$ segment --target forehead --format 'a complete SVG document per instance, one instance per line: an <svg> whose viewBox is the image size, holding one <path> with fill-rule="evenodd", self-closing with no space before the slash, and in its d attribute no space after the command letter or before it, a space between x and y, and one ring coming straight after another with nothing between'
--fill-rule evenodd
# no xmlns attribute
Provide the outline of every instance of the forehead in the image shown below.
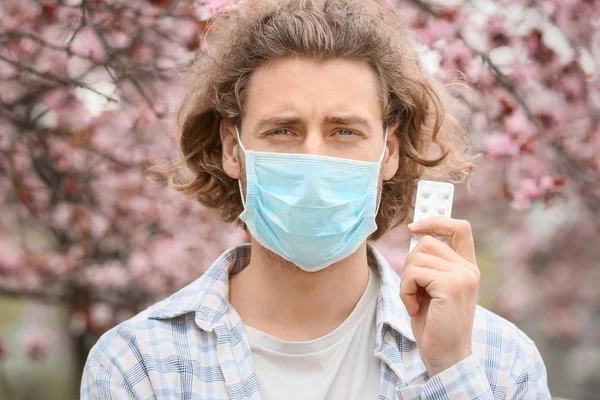
<svg viewBox="0 0 600 400"><path fill-rule="evenodd" d="M244 104L244 119L251 123L259 119L276 115L288 115L297 117L303 120L311 121L319 119L324 120L328 115L349 115L361 117L373 124L380 122L383 116L380 95L380 84L372 68L364 61L341 59L335 59L320 63L300 58L290 58L273 61L258 68L250 77Z"/></svg>

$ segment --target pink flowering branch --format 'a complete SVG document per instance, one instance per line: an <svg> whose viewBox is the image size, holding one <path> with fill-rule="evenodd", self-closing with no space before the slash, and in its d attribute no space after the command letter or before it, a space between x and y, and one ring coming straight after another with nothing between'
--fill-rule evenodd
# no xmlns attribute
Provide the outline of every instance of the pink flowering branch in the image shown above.
<svg viewBox="0 0 600 400"><path fill-rule="evenodd" d="M581 161L569 154L562 141L548 135L536 134L529 139L539 141L544 146L553 150L553 154L550 158L544 151L538 151L538 157L543 158L548 165L555 164L555 171L566 174L577 187L578 192L582 194L586 203L592 211L596 212L595 205L600 196L585 190L585 185L598 180L600 174L582 165ZM543 118L535 114L526 100L523 94L510 79L510 77L501 72L501 68L493 62L489 55L473 46L466 38L462 29L456 29L456 38L462 41L475 56L480 58L489 69L500 86L509 93L525 113L538 132L542 132L546 130ZM408 2L432 17L439 19L455 19L457 11L439 6L437 7L420 0L408 0ZM584 99L588 102L590 120L592 126L598 126L598 120L593 116L598 114L589 106L590 98L589 96ZM580 53L580 49L576 47L572 40L567 40L574 52ZM582 76L580 80L586 92L589 90L588 83ZM553 17L549 19L556 25L557 19ZM505 177L506 182L509 177Z"/></svg>
<svg viewBox="0 0 600 400"><path fill-rule="evenodd" d="M66 80L56 75L49 72L40 72L33 68L28 66L23 63L12 60L0 54L0 59L8 64L13 66L23 71L27 72L45 80L63 85L67 87L78 87L83 88L103 97L112 102L117 102L117 100L98 91L92 88L88 85L82 82L78 81L74 79Z"/></svg>

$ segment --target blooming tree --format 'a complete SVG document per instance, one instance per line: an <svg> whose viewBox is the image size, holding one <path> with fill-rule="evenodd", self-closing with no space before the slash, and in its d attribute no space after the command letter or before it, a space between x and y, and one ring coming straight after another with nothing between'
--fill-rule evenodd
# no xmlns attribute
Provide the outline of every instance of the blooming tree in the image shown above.
<svg viewBox="0 0 600 400"><path fill-rule="evenodd" d="M201 42L201 35L214 15L233 4L229 1L153 0L3 0L0 9L0 294L68 303L74 337L99 333L196 278L224 249L247 238L241 229L221 223L217 216L194 201L144 177L145 166L177 158L173 112L183 92L183 76ZM523 271L549 245L570 257L556 258L539 272L543 294L553 316L567 318L577 302L591 302L600 308L599 296L568 276L575 267L580 274L591 273L591 263L575 246L594 237L600 230L600 87L597 76L600 59L600 2L583 0L498 0L473 0L449 1L399 0L387 6L404 8L406 20L421 48L426 67L443 82L465 81L470 87L458 86L450 90L464 116L474 148L487 156L487 167L482 168L483 188L474 196L459 198L465 204L480 204L483 198L507 202L519 210L537 204L553 205L574 198L584 211L576 242L563 232L542 243L535 239L520 219L509 227L523 237L521 250L509 256L512 268ZM384 244L383 248L395 266L401 266L405 253ZM30 353L35 360L44 357L43 340L34 341ZM486 219L490 209L474 206L470 219ZM556 335L577 336L581 330L551 330ZM568 290L556 290L556 282L569 282ZM502 303L507 313L511 311L509 298ZM0 339L0 360L7 353Z"/></svg>
<svg viewBox="0 0 600 400"><path fill-rule="evenodd" d="M580 338L591 316L600 306L600 296L592 283L598 271L596 258L600 255L589 243L600 233L600 86L598 78L600 63L600 2L578 0L560 1L462 1L453 6L441 6L418 0L406 0L398 3L407 7L407 20L421 43L439 57L439 67L435 72L440 79L451 83L459 74L473 85L470 91L453 91L458 101L467 104L469 109L468 122L473 143L484 152L489 163L484 170L482 194L462 199L476 208L470 214L471 219L489 219L490 210L482 200L490 195L507 199L514 209L527 209L536 203L542 203L549 209L565 201L577 205L577 214L549 234L542 234L514 216L524 214L513 211L512 222L500 221L513 235L512 247L504 258L505 286L500 290L498 309L515 319L524 318L534 298L538 298L543 330L552 337L570 340ZM542 216L535 221L551 229Z"/></svg>

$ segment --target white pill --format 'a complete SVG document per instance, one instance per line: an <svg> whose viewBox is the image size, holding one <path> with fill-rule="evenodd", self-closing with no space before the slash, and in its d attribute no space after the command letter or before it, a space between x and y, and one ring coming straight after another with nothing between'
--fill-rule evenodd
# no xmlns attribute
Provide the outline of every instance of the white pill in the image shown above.
<svg viewBox="0 0 600 400"><path fill-rule="evenodd" d="M450 194L449 190L445 190L440 193L440 194L442 198L447 199L449 198Z"/></svg>
<svg viewBox="0 0 600 400"><path fill-rule="evenodd" d="M430 189L426 188L422 190L422 196L426 198L428 198L431 194L431 193Z"/></svg>
<svg viewBox="0 0 600 400"><path fill-rule="evenodd" d="M444 215L446 211L447 210L443 207L438 207L438 209L437 210L440 215Z"/></svg>
<svg viewBox="0 0 600 400"><path fill-rule="evenodd" d="M421 204L420 209L422 213L424 213L428 212L428 205L426 204Z"/></svg>

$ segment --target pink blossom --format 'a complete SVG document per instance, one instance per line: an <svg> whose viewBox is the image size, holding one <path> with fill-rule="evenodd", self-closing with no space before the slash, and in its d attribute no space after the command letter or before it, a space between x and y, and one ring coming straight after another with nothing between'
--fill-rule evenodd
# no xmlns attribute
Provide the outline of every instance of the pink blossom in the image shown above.
<svg viewBox="0 0 600 400"><path fill-rule="evenodd" d="M56 16L57 20L61 26L66 27L76 28L81 23L82 15L81 9L76 7L62 6L58 6L56 10Z"/></svg>
<svg viewBox="0 0 600 400"><path fill-rule="evenodd" d="M74 266L73 260L72 260L66 255L58 254L54 254L47 257L45 261L45 269L50 273L58 278L66 278L71 271Z"/></svg>
<svg viewBox="0 0 600 400"><path fill-rule="evenodd" d="M38 51L39 51L40 47L39 43L29 38L25 37L10 45L9 46L10 51L14 54L21 57L29 57L33 55Z"/></svg>
<svg viewBox="0 0 600 400"><path fill-rule="evenodd" d="M105 37L105 39L111 48L118 49L122 49L127 47L132 44L133 37L125 32L123 31L114 31L108 33Z"/></svg>
<svg viewBox="0 0 600 400"><path fill-rule="evenodd" d="M423 40L426 45L433 47L435 43L442 39L451 40L456 33L457 29L457 25L446 20L435 18L431 18L423 30L419 31L421 40Z"/></svg>
<svg viewBox="0 0 600 400"><path fill-rule="evenodd" d="M476 85L477 90L484 90L493 87L496 81L494 74L487 68L479 62L474 62L467 66L464 72L469 81Z"/></svg>
<svg viewBox="0 0 600 400"><path fill-rule="evenodd" d="M543 192L536 182L531 179L523 179L521 182L521 191L524 195L524 196L530 200L534 200L540 197Z"/></svg>
<svg viewBox="0 0 600 400"><path fill-rule="evenodd" d="M493 133L484 137L484 142L490 159L505 159L514 157L518 155L520 151L520 145L512 139L510 135L499 133Z"/></svg>
<svg viewBox="0 0 600 400"><path fill-rule="evenodd" d="M91 119L89 113L82 103L72 92L68 91L63 88L46 92L42 98L44 104L57 113L59 125L66 126L77 129L80 129L86 125Z"/></svg>
<svg viewBox="0 0 600 400"><path fill-rule="evenodd" d="M73 217L74 209L72 204L66 203L61 203L56 205L52 211L52 218L53 222L57 227L66 228L71 222Z"/></svg>
<svg viewBox="0 0 600 400"><path fill-rule="evenodd" d="M45 93L41 98L44 104L53 109L58 109L65 105L69 100L72 95L71 93L63 89L55 89Z"/></svg>
<svg viewBox="0 0 600 400"><path fill-rule="evenodd" d="M45 332L33 332L29 333L25 339L25 345L26 353L30 360L35 361L41 361L45 359L48 355L49 348L51 341L49 335Z"/></svg>
<svg viewBox="0 0 600 400"><path fill-rule="evenodd" d="M504 119L505 126L508 132L515 137L520 144L526 143L529 138L536 132L536 128L523 112L520 110L511 114Z"/></svg>
<svg viewBox="0 0 600 400"><path fill-rule="evenodd" d="M33 0L24 0L17 2L4 2L2 12L3 10L3 23L1 27L4 30L11 30L23 25L23 20L29 20L37 18L41 11L41 5ZM13 23L9 24L9 17L15 18ZM5 25L5 16L7 20Z"/></svg>
<svg viewBox="0 0 600 400"><path fill-rule="evenodd" d="M19 248L6 242L4 239L0 239L0 273L12 273L18 269L23 262L23 256Z"/></svg>
<svg viewBox="0 0 600 400"><path fill-rule="evenodd" d="M3 60L0 60L0 77L3 78L7 78L16 75L17 71L18 71L17 67Z"/></svg>
<svg viewBox="0 0 600 400"><path fill-rule="evenodd" d="M96 303L91 306L90 311L90 317L91 323L101 329L105 329L111 325L114 318L114 313L112 307L105 303Z"/></svg>
<svg viewBox="0 0 600 400"><path fill-rule="evenodd" d="M465 45L463 41L456 39L450 41L440 50L441 58L441 66L450 78L454 77L457 71L466 73L473 58L473 52Z"/></svg>
<svg viewBox="0 0 600 400"><path fill-rule="evenodd" d="M76 35L71 44L71 49L74 54L84 57L90 58L95 61L101 63L106 61L107 55L102 43L93 29L94 28L86 27L79 30Z"/></svg>
<svg viewBox="0 0 600 400"><path fill-rule="evenodd" d="M570 102L579 101L583 99L584 91L584 82L582 82L581 78L570 74L568 75L564 75L560 80L560 84L562 87L562 91L565 95L566 101Z"/></svg>
<svg viewBox="0 0 600 400"><path fill-rule="evenodd" d="M502 46L510 46L513 40L513 36L509 32L509 30L506 19L500 15L495 15L490 18L484 26L485 32L487 35L487 45L488 51L495 48Z"/></svg>
<svg viewBox="0 0 600 400"><path fill-rule="evenodd" d="M544 192L548 192L555 188L555 179L549 175L545 175L540 178L539 185L540 190Z"/></svg>
<svg viewBox="0 0 600 400"><path fill-rule="evenodd" d="M427 18L416 8L412 7L408 7L403 11L403 15L407 25L412 29L417 29L415 30L421 29L423 25L423 21ZM393 6L392 1L383 1L384 6Z"/></svg>
<svg viewBox="0 0 600 400"><path fill-rule="evenodd" d="M555 178L548 175L544 175L536 179L528 178L524 178L520 181L520 185L515 192L513 205L519 208L525 208L532 202L546 198L551 199L556 193L556 187L563 185L562 178Z"/></svg>
<svg viewBox="0 0 600 400"><path fill-rule="evenodd" d="M527 87L527 85L540 79L540 75L539 67L537 64L529 63L525 63L516 59L511 63L510 70L510 80L519 87Z"/></svg>
<svg viewBox="0 0 600 400"><path fill-rule="evenodd" d="M98 213L91 213L89 216L89 225L90 231L93 237L97 239L101 238L107 231L109 227L109 222L106 217Z"/></svg>
<svg viewBox="0 0 600 400"><path fill-rule="evenodd" d="M82 274L82 279L87 285L104 290L123 290L128 287L130 279L130 272L121 264L117 262L111 262L100 265L93 265L86 268Z"/></svg>
<svg viewBox="0 0 600 400"><path fill-rule="evenodd" d="M233 7L234 3L232 0L200 0L199 3L200 7L199 12L199 16L200 20L205 21L212 19L215 15L219 13L227 10Z"/></svg>

